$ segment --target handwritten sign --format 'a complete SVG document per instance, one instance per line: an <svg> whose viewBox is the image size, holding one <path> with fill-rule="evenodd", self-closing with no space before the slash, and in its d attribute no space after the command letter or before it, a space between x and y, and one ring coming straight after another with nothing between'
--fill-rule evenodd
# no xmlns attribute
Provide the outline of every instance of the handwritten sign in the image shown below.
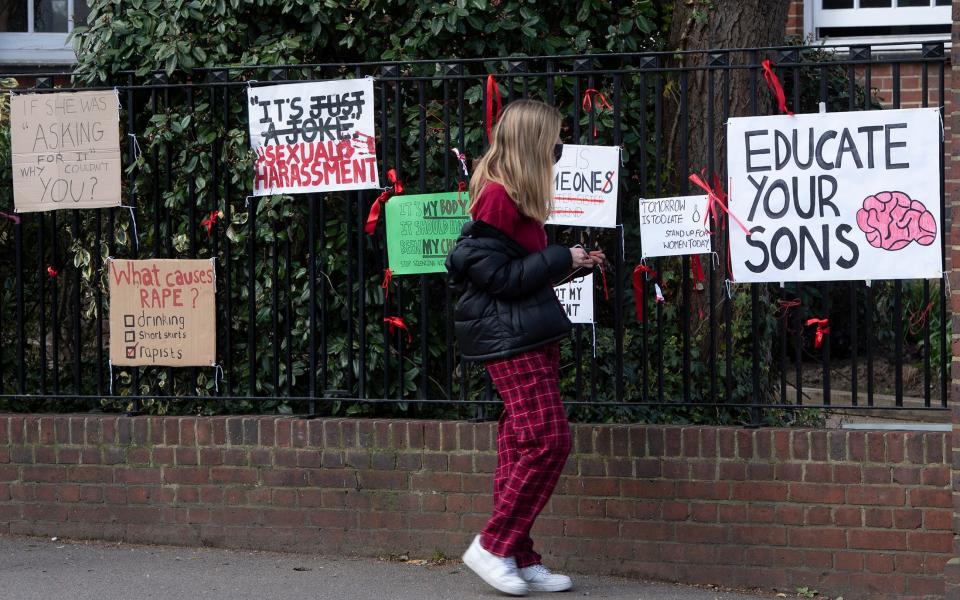
<svg viewBox="0 0 960 600"><path fill-rule="evenodd" d="M49 210L112 207L119 206L121 201L121 164L119 134L119 105L117 91L109 91L13 95L10 100L11 139L14 203L16 212L36 212Z"/></svg>
<svg viewBox="0 0 960 600"><path fill-rule="evenodd" d="M386 226L389 266L393 274L397 275L445 272L445 262L447 255L455 244L463 224L470 220L468 194L454 192L392 197L386 204Z"/></svg>
<svg viewBox="0 0 960 600"><path fill-rule="evenodd" d="M729 232L733 273L736 281L757 282L939 278L942 272L940 191L941 123L938 109L911 109L738 118L728 120L727 137L730 208L751 232L749 237L732 222Z"/></svg>
<svg viewBox="0 0 960 600"><path fill-rule="evenodd" d="M554 168L554 209L546 224L583 226L611 228L616 226L620 148L615 146L564 145L561 158Z"/></svg>
<svg viewBox="0 0 960 600"><path fill-rule="evenodd" d="M566 283L554 288L555 293L564 308L571 323L580 324L590 324L594 322L594 301L593 274L573 279Z"/></svg>
<svg viewBox="0 0 960 600"><path fill-rule="evenodd" d="M374 122L373 79L360 79L290 84L247 88L250 143L257 156L254 170L253 195L289 194L379 188Z"/></svg>
<svg viewBox="0 0 960 600"><path fill-rule="evenodd" d="M171 259L137 260L114 259L109 261L110 321L110 359L113 365L128 366L158 365L169 366L211 366L216 362L215 303L216 278L213 259L181 260Z"/></svg>
<svg viewBox="0 0 960 600"><path fill-rule="evenodd" d="M639 206L641 233L641 251L643 257L652 257L675 256L702 254L711 252L710 234L704 224L708 201L707 195L655 199L640 199Z"/></svg>

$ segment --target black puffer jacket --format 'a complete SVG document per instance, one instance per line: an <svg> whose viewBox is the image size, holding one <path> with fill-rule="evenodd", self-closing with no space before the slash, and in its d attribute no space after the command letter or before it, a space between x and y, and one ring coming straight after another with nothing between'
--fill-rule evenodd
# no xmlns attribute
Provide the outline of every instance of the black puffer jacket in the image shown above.
<svg viewBox="0 0 960 600"><path fill-rule="evenodd" d="M569 248L553 244L540 252L530 254L520 244L498 229L482 221L472 221L465 224L455 247L447 258L446 265L454 288L462 295L455 308L455 330L463 357L469 360L488 360L512 356L563 338L572 326L551 285L571 270L572 261Z"/></svg>

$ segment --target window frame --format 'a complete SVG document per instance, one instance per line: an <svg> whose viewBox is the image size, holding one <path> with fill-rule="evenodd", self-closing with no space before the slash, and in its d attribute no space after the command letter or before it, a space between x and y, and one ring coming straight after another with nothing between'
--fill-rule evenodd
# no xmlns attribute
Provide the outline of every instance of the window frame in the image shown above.
<svg viewBox="0 0 960 600"><path fill-rule="evenodd" d="M854 0L854 8L844 9L822 9L822 0L804 0L804 36L817 42L864 44L890 42L905 42L889 49L919 49L919 44L925 41L937 41L951 37L949 33L918 34L908 35L872 35L835 37L819 35L819 29L831 27L856 27L885 26L895 24L922 25L940 25L952 23L952 6L869 8L859 8L859 0Z"/></svg>
<svg viewBox="0 0 960 600"><path fill-rule="evenodd" d="M0 32L0 65L67 65L76 63L76 56L72 46L67 39L75 24L75 4L84 0L67 0L67 32L35 32L35 13L33 0L16 0L27 4L27 32Z"/></svg>

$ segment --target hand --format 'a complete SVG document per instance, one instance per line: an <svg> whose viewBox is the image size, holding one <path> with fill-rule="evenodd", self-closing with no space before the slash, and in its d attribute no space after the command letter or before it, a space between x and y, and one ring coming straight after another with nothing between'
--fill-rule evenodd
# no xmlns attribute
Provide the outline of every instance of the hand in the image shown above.
<svg viewBox="0 0 960 600"><path fill-rule="evenodd" d="M593 257L580 247L574 247L570 249L572 260L572 266L574 269L585 268L592 268L595 263Z"/></svg>
<svg viewBox="0 0 960 600"><path fill-rule="evenodd" d="M588 253L593 260L596 266L601 266L606 262L606 258L604 253L600 250L595 250Z"/></svg>

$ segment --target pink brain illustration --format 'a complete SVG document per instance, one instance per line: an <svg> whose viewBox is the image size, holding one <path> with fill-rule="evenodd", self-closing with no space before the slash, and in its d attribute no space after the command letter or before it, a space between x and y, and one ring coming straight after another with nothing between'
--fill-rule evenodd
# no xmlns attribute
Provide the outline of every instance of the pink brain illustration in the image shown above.
<svg viewBox="0 0 960 600"><path fill-rule="evenodd" d="M863 201L863 206L857 213L857 224L864 233L869 244L874 247L892 251L899 250L907 246L913 241L923 246L928 246L936 240L937 226L936 219L923 203L911 199L906 193L884 191L868 197Z"/></svg>

